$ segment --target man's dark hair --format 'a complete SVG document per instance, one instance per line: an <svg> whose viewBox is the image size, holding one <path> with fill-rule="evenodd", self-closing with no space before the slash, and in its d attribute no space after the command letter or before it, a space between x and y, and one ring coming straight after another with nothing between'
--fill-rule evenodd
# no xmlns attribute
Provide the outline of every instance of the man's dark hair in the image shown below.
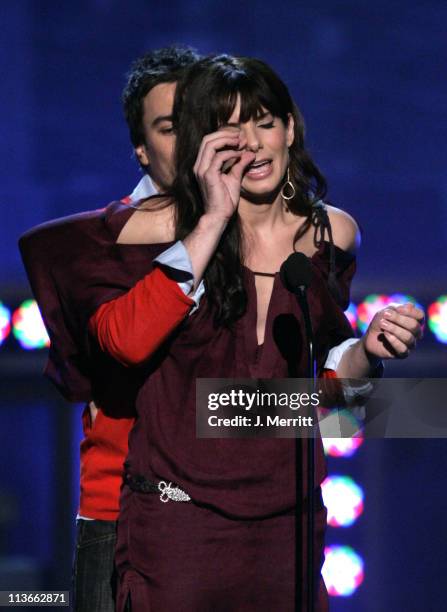
<svg viewBox="0 0 447 612"><path fill-rule="evenodd" d="M139 58L132 64L131 69L127 76L127 83L123 91L122 99L125 117L129 128L130 138L134 147L144 144L143 113L144 115L143 100L152 88L161 83L169 83L178 81L186 70L201 58L195 50L189 47L174 45L149 52Z"/></svg>

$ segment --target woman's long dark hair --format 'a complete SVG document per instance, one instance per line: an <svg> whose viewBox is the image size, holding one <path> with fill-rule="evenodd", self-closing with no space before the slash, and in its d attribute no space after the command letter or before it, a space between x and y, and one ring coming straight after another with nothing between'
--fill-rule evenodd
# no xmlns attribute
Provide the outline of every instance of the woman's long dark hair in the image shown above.
<svg viewBox="0 0 447 612"><path fill-rule="evenodd" d="M279 119L287 126L290 113L294 120L294 140L289 149L289 164L290 174L296 189L295 197L286 203L291 212L307 218L295 237L295 242L308 230L312 222L313 205L324 197L326 192L326 182L304 147L304 124L302 116L292 99L286 86L267 64L257 59L221 55L204 59L193 65L177 87L173 116L177 136L175 157L176 177L171 192L176 203L176 239L183 239L193 230L204 211L203 201L193 169L202 139L205 135L213 132L228 121L233 112L239 95L241 99L240 122L256 119L266 110ZM241 229L238 215L234 215L228 224L214 255L205 271L205 281L209 303L214 307L216 325L230 325L244 313L246 306L246 295L243 284L242 243Z"/></svg>

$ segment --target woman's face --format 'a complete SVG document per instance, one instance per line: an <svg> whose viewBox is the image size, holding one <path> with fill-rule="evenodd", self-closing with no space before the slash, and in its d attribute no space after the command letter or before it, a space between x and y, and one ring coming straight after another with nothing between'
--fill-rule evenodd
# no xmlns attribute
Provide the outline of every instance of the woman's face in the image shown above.
<svg viewBox="0 0 447 612"><path fill-rule="evenodd" d="M289 160L288 149L293 142L294 136L294 127L293 118L289 114L288 126L278 117L273 116L266 110L258 119L251 119L245 123L240 123L239 119L240 111L240 97L232 114L225 126L239 127L246 140L246 149L256 153L256 158L248 167L244 174L241 186L242 195L250 200L250 193L258 200L262 194L270 194L276 191L282 182Z"/></svg>

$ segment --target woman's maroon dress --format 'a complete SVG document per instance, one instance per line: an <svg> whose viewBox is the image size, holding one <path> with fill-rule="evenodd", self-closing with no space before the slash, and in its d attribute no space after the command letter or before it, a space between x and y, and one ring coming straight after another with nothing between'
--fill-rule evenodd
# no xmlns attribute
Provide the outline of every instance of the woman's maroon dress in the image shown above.
<svg viewBox="0 0 447 612"><path fill-rule="evenodd" d="M117 610L122 611L130 598L133 612L276 611L286 612L294 610L294 581L295 441L290 439L196 439L196 378L285 378L290 375L305 376L306 358L302 315L294 296L287 291L276 275L268 311L264 345L258 348L256 330L256 292L253 272L244 269L248 302L247 311L231 329L214 326L205 296L197 312L190 316L172 338L138 373L145 377L136 399L138 420L130 435L127 468L130 479L174 482L192 498L190 502L161 502L159 494L138 492L125 485L122 491L116 562L119 579ZM169 245L118 245L115 240L133 212L127 207L115 202L105 210L101 246L104 263L90 266L87 274L81 261L74 264L82 273L84 285L79 309L85 322L100 304L126 291L151 269L151 261ZM335 248L336 273L341 292L338 304L328 289L329 244L324 242L312 258L313 278L308 294L314 332L318 368L322 369L329 349L353 335L343 311L349 300L349 286L355 267L353 256ZM325 476L324 455L318 443L315 488L319 510L317 514L316 571L318 575L322 564L325 517L319 486ZM321 579L318 611L327 610L327 596ZM306 468L303 450L302 475Z"/></svg>

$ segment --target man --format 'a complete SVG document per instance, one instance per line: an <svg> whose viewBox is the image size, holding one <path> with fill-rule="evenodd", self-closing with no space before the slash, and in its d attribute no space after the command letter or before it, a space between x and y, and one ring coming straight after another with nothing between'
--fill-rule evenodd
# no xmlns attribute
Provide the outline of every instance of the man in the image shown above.
<svg viewBox="0 0 447 612"><path fill-rule="evenodd" d="M184 70L198 59L198 55L189 48L169 47L146 54L133 64L122 97L124 111L129 130L130 138L140 165L145 175L127 201L132 202L168 189L173 179L173 157L175 141L172 125L172 111L176 85Z"/></svg>
<svg viewBox="0 0 447 612"><path fill-rule="evenodd" d="M63 301L62 277L58 280L56 270L64 269L64 260L75 260L84 240L102 221L102 211L93 211L72 216L31 230L20 240L20 247L32 288L39 305L51 339L51 345L46 373L68 400L87 402L83 415L84 438L81 444L81 487L73 581L74 585L75 609L80 612L106 612L114 610L113 564L120 491L124 461L127 453L127 439L135 419L133 399L139 382L111 362L107 363L100 356L101 368L94 368L86 357L89 350L87 339L79 339ZM184 71L198 59L198 55L190 48L170 47L148 53L133 63L123 95L123 105L132 143L144 175L132 194L122 201L130 204L168 189L172 181L173 154L175 142L171 116L176 83ZM114 381L115 386L111 389L108 381ZM48 243L53 246L48 253Z"/></svg>

